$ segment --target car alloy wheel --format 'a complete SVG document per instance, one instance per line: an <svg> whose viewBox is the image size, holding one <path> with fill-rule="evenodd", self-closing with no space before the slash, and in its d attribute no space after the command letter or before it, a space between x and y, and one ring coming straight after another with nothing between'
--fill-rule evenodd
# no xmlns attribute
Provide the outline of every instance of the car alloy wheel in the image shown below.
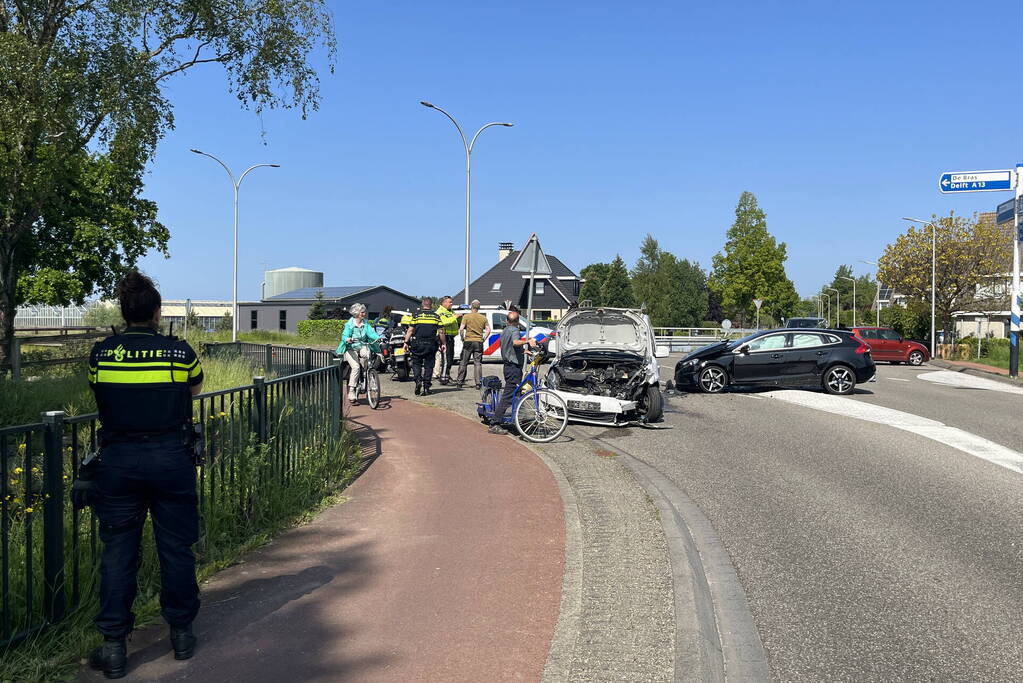
<svg viewBox="0 0 1023 683"><path fill-rule="evenodd" d="M855 385L855 377L852 371L846 366L835 366L827 371L825 375L824 384L826 390L832 394L847 394L851 393Z"/></svg>
<svg viewBox="0 0 1023 683"><path fill-rule="evenodd" d="M716 366L708 366L701 371L698 379L701 390L706 393L720 393L725 387L727 383L727 376L724 370Z"/></svg>
<svg viewBox="0 0 1023 683"><path fill-rule="evenodd" d="M909 354L908 360L910 365L917 366L922 365L924 361L924 355L920 350L915 350Z"/></svg>

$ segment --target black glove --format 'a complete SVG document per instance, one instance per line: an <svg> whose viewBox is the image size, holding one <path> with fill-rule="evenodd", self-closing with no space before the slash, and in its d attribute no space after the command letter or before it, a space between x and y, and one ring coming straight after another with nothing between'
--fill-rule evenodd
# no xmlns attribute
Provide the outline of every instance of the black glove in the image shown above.
<svg viewBox="0 0 1023 683"><path fill-rule="evenodd" d="M98 453L90 452L83 460L78 469L78 473L71 490L71 500L75 509L81 509L94 505L98 497L98 489L95 482L100 460Z"/></svg>

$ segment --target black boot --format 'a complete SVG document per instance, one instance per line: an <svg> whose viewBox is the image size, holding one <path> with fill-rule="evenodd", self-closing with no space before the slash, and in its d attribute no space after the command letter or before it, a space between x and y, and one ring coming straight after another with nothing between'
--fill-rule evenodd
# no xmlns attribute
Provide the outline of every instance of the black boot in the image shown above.
<svg viewBox="0 0 1023 683"><path fill-rule="evenodd" d="M197 639L194 635L191 624L183 629L173 628L170 629L170 638L176 660L187 660L193 656Z"/></svg>
<svg viewBox="0 0 1023 683"><path fill-rule="evenodd" d="M429 384L424 384L423 389L421 393L422 396L429 396L431 393L431 385Z"/></svg>
<svg viewBox="0 0 1023 683"><path fill-rule="evenodd" d="M127 655L125 638L108 638L104 640L103 644L91 653L89 662L92 669L101 670L107 679L123 678L126 674Z"/></svg>
<svg viewBox="0 0 1023 683"><path fill-rule="evenodd" d="M422 391L422 386L420 382L416 382L415 387L415 395L417 396L421 395Z"/></svg>

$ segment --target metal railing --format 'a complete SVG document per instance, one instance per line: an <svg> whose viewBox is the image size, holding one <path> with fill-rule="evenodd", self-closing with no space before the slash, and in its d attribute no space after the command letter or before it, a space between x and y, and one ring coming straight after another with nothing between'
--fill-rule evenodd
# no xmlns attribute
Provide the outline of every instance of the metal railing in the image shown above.
<svg viewBox="0 0 1023 683"><path fill-rule="evenodd" d="M62 412L46 412L39 423L0 429L0 650L58 622L82 604L83 597L95 595L98 580L99 542L96 518L91 510L77 511L70 503L69 493L82 455L97 444L98 414L69 417ZM339 443L341 436L341 367L337 361L325 366L269 380L257 376L250 385L201 394L194 399L193 418L202 422L206 435L206 465L199 470L198 489L202 533L197 549L202 558L212 520L226 518L236 525L256 514L255 502L299 476L312 453Z"/></svg>
<svg viewBox="0 0 1023 683"><path fill-rule="evenodd" d="M234 342L214 343L203 344L203 353L211 357L240 356L248 359L252 366L263 368L268 375L275 373L279 375L292 374L329 366L336 357L333 351L306 347L242 342Z"/></svg>

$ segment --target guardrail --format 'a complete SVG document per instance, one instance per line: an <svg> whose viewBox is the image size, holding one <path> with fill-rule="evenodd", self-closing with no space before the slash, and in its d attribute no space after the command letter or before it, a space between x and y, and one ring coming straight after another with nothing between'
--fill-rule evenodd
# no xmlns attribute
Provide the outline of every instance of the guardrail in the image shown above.
<svg viewBox="0 0 1023 683"><path fill-rule="evenodd" d="M63 619L96 593L99 557L97 521L91 510L78 511L70 503L69 494L81 456L97 444L98 415L68 416L58 411L43 413L40 423L0 428L0 651ZM336 444L341 436L341 363L333 362L325 366L270 380L255 376L252 384L196 396L192 415L206 427L206 464L199 472L198 489L202 533L197 549L202 557L212 520L230 516L234 527L251 518L260 507L254 501L270 498L302 471L311 451ZM145 581L156 577L153 565L143 564L152 571ZM304 364L308 356L300 353L299 360Z"/></svg>

